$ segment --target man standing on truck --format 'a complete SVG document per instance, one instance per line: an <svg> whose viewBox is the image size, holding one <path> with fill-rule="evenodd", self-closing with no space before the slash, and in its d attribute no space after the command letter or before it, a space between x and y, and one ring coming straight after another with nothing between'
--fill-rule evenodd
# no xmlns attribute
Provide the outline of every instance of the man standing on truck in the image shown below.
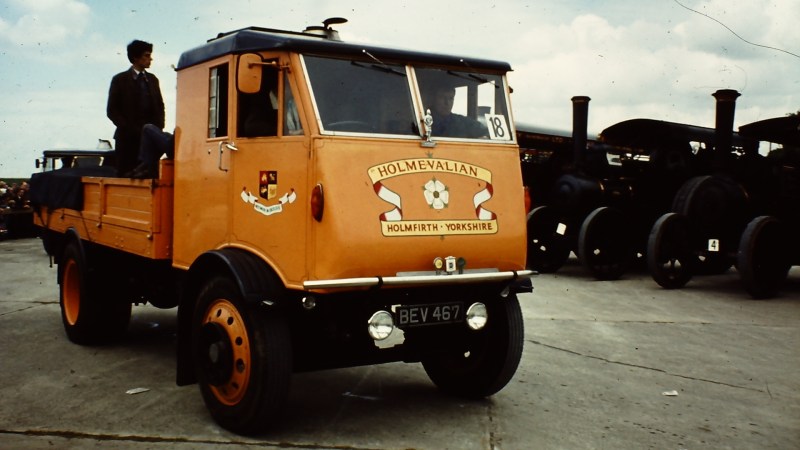
<svg viewBox="0 0 800 450"><path fill-rule="evenodd" d="M134 40L127 47L127 56L132 65L129 69L114 76L110 86L107 107L107 116L117 127L114 135L117 172L118 176L128 176L137 164L142 128L149 123L163 129L165 122L165 109L158 78L145 70L151 66L153 44L139 40Z"/></svg>

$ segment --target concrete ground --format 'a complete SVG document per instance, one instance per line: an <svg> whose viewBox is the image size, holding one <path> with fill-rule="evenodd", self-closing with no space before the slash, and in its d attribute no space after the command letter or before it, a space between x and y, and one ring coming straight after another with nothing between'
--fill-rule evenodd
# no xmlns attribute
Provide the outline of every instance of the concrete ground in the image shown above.
<svg viewBox="0 0 800 450"><path fill-rule="evenodd" d="M179 387L174 384L175 311L136 306L127 340L109 347L81 347L68 342L61 326L55 273L37 238L0 242L0 449L250 449L255 448L352 449L800 449L800 268L795 266L779 299L752 301L739 286L736 272L693 280L684 290L663 291L643 271L614 282L593 281L573 260L558 273L534 278L535 293L520 296L527 329L522 364L509 385L489 400L469 402L440 395L419 365L401 363L295 375L282 427L258 438L239 437L218 428L208 415L196 387ZM137 394L125 393L135 387L147 390Z"/></svg>

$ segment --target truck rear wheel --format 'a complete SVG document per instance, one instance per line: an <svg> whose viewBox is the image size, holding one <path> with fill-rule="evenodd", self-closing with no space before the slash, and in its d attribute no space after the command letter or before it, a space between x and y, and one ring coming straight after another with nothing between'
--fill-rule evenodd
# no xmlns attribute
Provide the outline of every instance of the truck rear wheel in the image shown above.
<svg viewBox="0 0 800 450"><path fill-rule="evenodd" d="M226 429L241 434L253 434L268 428L277 417L287 401L292 368L290 335L286 322L276 310L265 311L262 305L246 304L237 284L229 278L219 277L210 280L200 291L193 328L193 340L195 368L202 396L207 407L214 420Z"/></svg>
<svg viewBox="0 0 800 450"><path fill-rule="evenodd" d="M67 335L71 342L84 345L102 344L121 337L127 329L131 314L131 304L108 295L115 290L108 284L110 278L99 273L99 269L92 268L79 244L73 241L65 247L60 263L60 302L62 321Z"/></svg>
<svg viewBox="0 0 800 450"><path fill-rule="evenodd" d="M481 398L490 396L501 390L511 379L516 371L522 355L524 332L524 326L520 306L516 295L511 294L506 298L499 298L492 302L487 302L488 319L486 328L472 334L464 347L442 354L438 354L425 358L422 362L424 368L429 377L438 388L447 393L470 398Z"/></svg>

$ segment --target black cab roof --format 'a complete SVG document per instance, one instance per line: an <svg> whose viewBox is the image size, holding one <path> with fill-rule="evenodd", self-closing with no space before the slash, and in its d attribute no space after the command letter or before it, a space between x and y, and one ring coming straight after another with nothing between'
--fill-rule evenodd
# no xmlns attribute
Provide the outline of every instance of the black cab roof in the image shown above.
<svg viewBox="0 0 800 450"><path fill-rule="evenodd" d="M308 53L354 57L369 57L365 52L383 61L411 61L424 63L457 66L468 68L486 69L504 72L511 70L510 65L506 62L459 56L382 47L344 42L309 32L296 32L255 27L246 28L220 34L205 44L184 52L179 59L177 70L184 69L226 54L238 54L257 51L284 50Z"/></svg>

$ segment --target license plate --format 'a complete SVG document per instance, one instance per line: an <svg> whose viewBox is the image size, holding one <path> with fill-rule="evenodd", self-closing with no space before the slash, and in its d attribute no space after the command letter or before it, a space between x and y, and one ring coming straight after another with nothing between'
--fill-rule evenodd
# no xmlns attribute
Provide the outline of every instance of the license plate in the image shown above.
<svg viewBox="0 0 800 450"><path fill-rule="evenodd" d="M463 320L463 306L459 303L449 303L447 304L440 304L397 306L394 310L398 327L409 327L457 322Z"/></svg>

